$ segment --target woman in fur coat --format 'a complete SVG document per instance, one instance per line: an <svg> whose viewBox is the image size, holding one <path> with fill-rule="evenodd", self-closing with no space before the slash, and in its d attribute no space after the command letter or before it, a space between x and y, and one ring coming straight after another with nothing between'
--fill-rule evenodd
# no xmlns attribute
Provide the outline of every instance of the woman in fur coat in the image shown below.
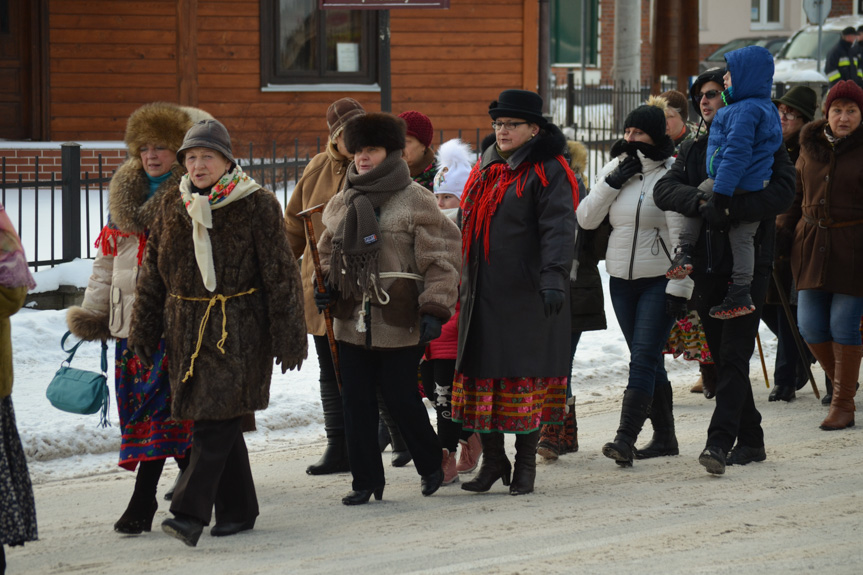
<svg viewBox="0 0 863 575"><path fill-rule="evenodd" d="M671 387L664 366L662 351L674 321L687 313L686 306L694 285L690 278L666 280L665 272L671 260L671 247L683 223L683 215L662 211L653 202L653 188L674 162L674 145L666 132L665 99L651 97L646 105L639 106L626 117L624 138L614 144L611 151L612 159L600 172L589 194L579 206L577 214L579 225L586 229L596 229L608 216L612 228L606 253L606 266L610 277L609 288L614 311L630 351L629 376L623 399L620 423L614 440L603 446L602 453L624 467L632 466L635 453L634 445L646 419L649 407L653 404L657 412L652 414L655 433L651 447L657 448L661 439L667 455L678 454L671 404ZM666 401L653 402L653 396L662 394Z"/></svg>
<svg viewBox="0 0 863 575"><path fill-rule="evenodd" d="M301 281L297 264L291 252L278 199L243 172L232 156L230 137L223 124L211 119L196 123L189 129L175 158L188 170L175 190L159 199L137 288L129 344L141 359L151 357L163 333L166 343L174 419L194 420L191 457L172 498L171 511L175 517L162 522L163 531L194 547L215 506L216 522L209 534L222 537L253 528L259 510L247 452L242 435L242 416L267 408L274 358L284 372L300 366L307 352Z"/></svg>
<svg viewBox="0 0 863 575"><path fill-rule="evenodd" d="M489 108L495 138L485 138L481 160L474 166L462 196L463 258L461 277L457 377L453 398L453 419L461 422L464 428L480 432L483 449L482 465L473 480L462 484L463 490L485 492L499 479L509 486L512 466L504 450L504 433L516 434L516 459L509 493L516 496L534 491L536 451L542 423L564 423L565 393L570 360L569 276L574 252L578 184L565 156L566 140L561 131L542 116L542 99L537 93L521 90L504 90Z"/></svg>
<svg viewBox="0 0 863 575"><path fill-rule="evenodd" d="M156 218L156 207L165 195L176 194L183 169L176 161L176 151L181 145L185 133L195 120L210 115L200 110L157 102L145 105L133 112L127 123L125 142L129 151L127 161L116 170L109 187L108 220L96 242L98 252L82 305L68 309L67 320L70 331L79 338L91 341L115 338L115 386L121 433L119 466L137 473L134 491L126 510L114 526L115 531L125 534L137 534L150 529L157 508L156 491L166 458L174 457L182 470L187 464L185 454L191 443L191 421L174 421L170 416L171 394L167 374L165 347L163 338L147 362L154 365L148 370L127 344L137 281L150 228Z"/></svg>
<svg viewBox="0 0 863 575"><path fill-rule="evenodd" d="M379 385L384 399L403 436L421 478L421 492L425 497L437 491L443 480L441 447L417 388L417 369L426 343L440 335L442 326L452 316L458 293L459 233L456 225L440 211L431 192L411 180L408 165L401 157L405 144L405 121L389 114L375 113L355 118L344 127L347 150L354 154L354 162L349 168L345 188L330 201L323 215L324 231L319 249L328 286L325 294L315 296L319 307L332 306L335 336L338 341L343 380L342 394L353 490L341 500L346 505L366 504L372 495L381 500L385 481L377 438L378 414L375 388Z"/></svg>

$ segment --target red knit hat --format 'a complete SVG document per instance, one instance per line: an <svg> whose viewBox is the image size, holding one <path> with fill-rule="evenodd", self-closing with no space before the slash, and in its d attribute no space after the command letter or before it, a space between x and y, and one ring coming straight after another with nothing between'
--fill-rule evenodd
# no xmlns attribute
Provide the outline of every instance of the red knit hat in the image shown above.
<svg viewBox="0 0 863 575"><path fill-rule="evenodd" d="M434 132L432 124L429 118L425 115L419 112L411 110L404 112L398 115L407 123L407 135L415 137L421 143L426 147L430 146L433 140Z"/></svg>
<svg viewBox="0 0 863 575"><path fill-rule="evenodd" d="M852 80L843 80L834 85L829 91L825 99L823 108L826 117L833 102L838 99L847 99L855 102L863 113L863 90Z"/></svg>

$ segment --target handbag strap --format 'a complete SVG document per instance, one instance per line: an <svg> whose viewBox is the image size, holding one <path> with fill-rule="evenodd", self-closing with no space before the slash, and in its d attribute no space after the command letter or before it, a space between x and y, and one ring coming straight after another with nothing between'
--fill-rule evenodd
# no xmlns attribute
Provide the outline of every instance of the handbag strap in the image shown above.
<svg viewBox="0 0 863 575"><path fill-rule="evenodd" d="M66 341L71 334L71 331L67 331L63 336L61 340L61 349L65 352L70 353L64 363L70 364L79 347L86 341L82 340L69 349L67 349L65 345ZM108 348L106 340L101 340L102 349L101 354L101 370L103 374L107 375L108 364L107 361L107 350Z"/></svg>

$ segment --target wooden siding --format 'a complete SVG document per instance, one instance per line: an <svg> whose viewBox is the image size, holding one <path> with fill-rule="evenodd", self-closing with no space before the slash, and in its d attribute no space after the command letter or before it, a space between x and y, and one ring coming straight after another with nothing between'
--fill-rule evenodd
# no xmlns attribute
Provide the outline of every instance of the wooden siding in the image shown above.
<svg viewBox="0 0 863 575"><path fill-rule="evenodd" d="M379 92L263 92L260 87L260 0L123 0L87 0L72 2L50 0L50 136L52 140L122 140L126 119L138 106L157 99L201 107L223 121L231 133L237 155L247 155L249 143L269 145L275 140L281 153L294 153L293 139L301 139L300 155L314 153L319 139L326 139L325 112L333 100L349 95L371 111L380 110ZM444 139L455 137L460 129L469 142L488 128L487 105L505 88L537 89L537 3L532 0L452 0L449 11L391 9L392 112L416 109L430 116L437 132L444 130Z"/></svg>

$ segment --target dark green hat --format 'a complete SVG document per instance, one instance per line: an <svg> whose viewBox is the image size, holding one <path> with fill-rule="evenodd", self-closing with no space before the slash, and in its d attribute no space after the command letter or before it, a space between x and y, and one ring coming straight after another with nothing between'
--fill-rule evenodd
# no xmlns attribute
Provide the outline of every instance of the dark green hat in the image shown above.
<svg viewBox="0 0 863 575"><path fill-rule="evenodd" d="M772 100L775 105L783 104L798 111L805 117L807 122L811 122L813 120L817 104L817 93L807 86L797 85L780 98Z"/></svg>

